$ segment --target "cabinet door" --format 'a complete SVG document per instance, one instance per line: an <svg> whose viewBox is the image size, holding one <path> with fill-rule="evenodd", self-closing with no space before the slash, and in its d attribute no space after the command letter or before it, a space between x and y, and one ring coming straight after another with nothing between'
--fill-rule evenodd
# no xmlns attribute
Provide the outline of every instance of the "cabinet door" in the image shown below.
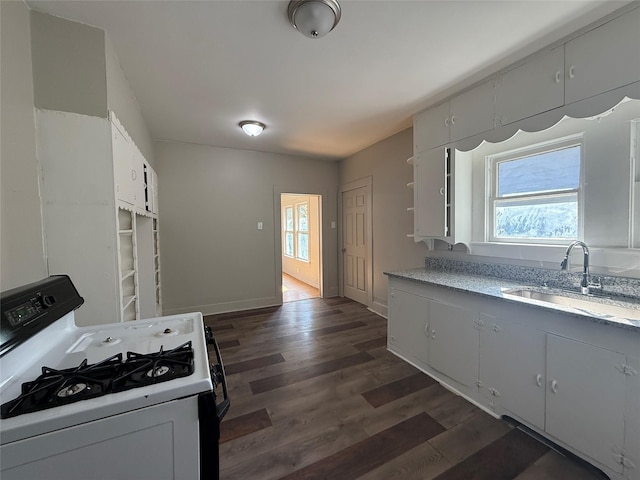
<svg viewBox="0 0 640 480"><path fill-rule="evenodd" d="M570 103L590 97L636 81L640 81L640 54L639 41L640 21L640 8L637 8L569 42L565 46L566 69L565 98L566 103Z"/></svg>
<svg viewBox="0 0 640 480"><path fill-rule="evenodd" d="M494 81L488 81L478 86L451 99L450 104L450 137L452 142L472 136L490 130L494 129Z"/></svg>
<svg viewBox="0 0 640 480"><path fill-rule="evenodd" d="M502 76L496 88L496 118L499 125L505 125L564 105L564 47L559 47L508 72Z"/></svg>
<svg viewBox="0 0 640 480"><path fill-rule="evenodd" d="M479 376L481 394L489 399L491 407L499 406L520 418L539 428L544 430L545 388L545 355L546 333L495 317L481 315L480 318L484 324L480 331Z"/></svg>
<svg viewBox="0 0 640 480"><path fill-rule="evenodd" d="M428 359L428 299L420 296L392 288L390 292L389 307L388 340L391 348L406 358L426 367Z"/></svg>
<svg viewBox="0 0 640 480"><path fill-rule="evenodd" d="M449 142L449 101L440 105L427 110L415 115L414 120L414 152L419 153L432 148L443 145Z"/></svg>
<svg viewBox="0 0 640 480"><path fill-rule="evenodd" d="M479 341L478 326L479 319L477 313L460 307L453 306L438 302L429 301L429 326L430 330L429 349L429 365L459 383L468 387L474 387L478 377Z"/></svg>
<svg viewBox="0 0 640 480"><path fill-rule="evenodd" d="M145 191L144 170L145 160L141 153L135 145L133 145L133 151L132 160L130 166L131 183L132 193L131 192L133 204L143 210L145 210Z"/></svg>
<svg viewBox="0 0 640 480"><path fill-rule="evenodd" d="M133 199L130 167L133 154L131 145L123 134L114 126L112 126L112 147L114 171L115 189L116 198L129 204L133 204Z"/></svg>
<svg viewBox="0 0 640 480"><path fill-rule="evenodd" d="M620 370L625 362L625 356L612 351L553 335L547 335L547 385L546 432L567 443L597 461L617 472L622 472L622 465L615 460L614 455L622 450L624 438L626 376Z"/></svg>
<svg viewBox="0 0 640 480"><path fill-rule="evenodd" d="M432 150L418 154L414 161L414 234L415 238L424 237L446 237L446 199L445 195L446 163L445 152L443 148L437 148Z"/></svg>

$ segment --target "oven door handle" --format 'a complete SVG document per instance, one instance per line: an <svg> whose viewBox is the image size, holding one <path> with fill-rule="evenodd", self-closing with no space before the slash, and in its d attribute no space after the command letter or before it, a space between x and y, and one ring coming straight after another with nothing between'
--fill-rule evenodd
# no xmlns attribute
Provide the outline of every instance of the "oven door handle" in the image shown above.
<svg viewBox="0 0 640 480"><path fill-rule="evenodd" d="M216 407L216 411L218 419L221 420L227 413L230 407L230 402L227 389L226 378L224 367L218 344L215 339L210 326L205 326L205 333L206 343L213 346L218 363L210 366L210 371L214 388L221 383L223 391L223 400Z"/></svg>

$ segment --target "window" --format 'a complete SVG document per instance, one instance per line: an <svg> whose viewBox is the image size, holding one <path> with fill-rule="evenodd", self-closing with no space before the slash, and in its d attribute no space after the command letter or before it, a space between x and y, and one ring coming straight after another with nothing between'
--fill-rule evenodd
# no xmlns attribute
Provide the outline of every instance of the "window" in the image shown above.
<svg viewBox="0 0 640 480"><path fill-rule="evenodd" d="M293 207L285 207L284 221L285 231L284 240L285 246L284 250L286 256L293 257L294 255L294 228Z"/></svg>
<svg viewBox="0 0 640 480"><path fill-rule="evenodd" d="M308 236L308 203L303 203L296 205L297 235L297 245L296 258L301 260L308 261L309 259Z"/></svg>
<svg viewBox="0 0 640 480"><path fill-rule="evenodd" d="M581 224L580 207L580 197L583 143L581 136L547 143L487 157L488 165L488 180L490 187L489 232L489 240L497 242L542 243L565 243L578 238Z"/></svg>
<svg viewBox="0 0 640 480"><path fill-rule="evenodd" d="M284 245L284 255L290 257L303 261L309 262L309 215L308 202L295 204L295 208L292 206L283 207Z"/></svg>

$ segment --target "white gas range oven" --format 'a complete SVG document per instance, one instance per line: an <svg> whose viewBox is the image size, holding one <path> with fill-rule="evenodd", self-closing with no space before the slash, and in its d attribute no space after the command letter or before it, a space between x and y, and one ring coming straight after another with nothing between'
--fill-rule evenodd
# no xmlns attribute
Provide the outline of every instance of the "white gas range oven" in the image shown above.
<svg viewBox="0 0 640 480"><path fill-rule="evenodd" d="M0 364L0 476L3 480L26 479L130 480L165 479L194 480L219 478L218 446L220 421L229 408L224 369L217 344L199 312L130 322L81 327L75 326L74 311L84 302L67 276L52 276L45 280L1 293ZM217 364L209 365L207 344L212 345L217 357Z"/></svg>

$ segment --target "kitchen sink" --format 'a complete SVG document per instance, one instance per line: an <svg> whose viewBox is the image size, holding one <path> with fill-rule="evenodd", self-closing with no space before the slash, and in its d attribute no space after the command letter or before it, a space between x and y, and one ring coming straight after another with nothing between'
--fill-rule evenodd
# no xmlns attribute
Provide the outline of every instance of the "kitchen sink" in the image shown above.
<svg viewBox="0 0 640 480"><path fill-rule="evenodd" d="M616 300L615 303L610 297L606 298L598 296L583 295L575 293L556 290L540 291L543 289L523 288L507 289L502 292L505 297L513 297L538 301L568 307L585 312L590 315L603 318L614 317L636 320L640 320L640 311L638 304L630 302Z"/></svg>

